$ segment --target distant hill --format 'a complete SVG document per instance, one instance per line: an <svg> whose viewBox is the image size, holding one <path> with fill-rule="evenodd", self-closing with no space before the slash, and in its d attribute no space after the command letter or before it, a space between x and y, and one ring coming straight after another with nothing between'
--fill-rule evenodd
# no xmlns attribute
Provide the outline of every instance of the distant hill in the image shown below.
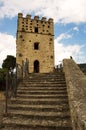
<svg viewBox="0 0 86 130"><path fill-rule="evenodd" d="M78 64L78 65L82 71L83 72L86 74L86 63L82 63L84 64Z"/></svg>

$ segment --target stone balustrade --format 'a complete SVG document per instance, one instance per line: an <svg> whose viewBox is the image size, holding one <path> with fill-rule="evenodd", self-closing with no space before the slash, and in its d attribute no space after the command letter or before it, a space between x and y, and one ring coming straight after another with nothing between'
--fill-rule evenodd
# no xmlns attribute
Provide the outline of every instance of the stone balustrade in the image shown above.
<svg viewBox="0 0 86 130"><path fill-rule="evenodd" d="M73 130L86 130L86 76L84 74L77 65L74 61L73 59L64 59L63 62L63 64L65 75L67 87L68 95L70 108L72 121L73 126Z"/></svg>

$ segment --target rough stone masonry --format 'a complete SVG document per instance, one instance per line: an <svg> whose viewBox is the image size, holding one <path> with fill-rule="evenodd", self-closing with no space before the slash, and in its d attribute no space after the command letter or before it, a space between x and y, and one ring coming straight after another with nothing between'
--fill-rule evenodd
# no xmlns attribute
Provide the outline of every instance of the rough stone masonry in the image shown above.
<svg viewBox="0 0 86 130"><path fill-rule="evenodd" d="M73 130L86 130L86 77L82 71L80 69L76 63L75 63L73 59L67 59L63 60L64 69L66 81L68 94L70 107L71 114L73 127Z"/></svg>
<svg viewBox="0 0 86 130"><path fill-rule="evenodd" d="M29 73L37 72L35 73L48 73L53 71L54 67L54 32L53 19L51 18L47 20L46 19L44 16L40 21L39 16L35 16L32 20L31 15L28 15L25 17L24 18L22 13L19 13L18 16L17 37L17 39L16 44L17 44L16 48L17 52L16 55L17 63L21 65L22 64L22 60L25 61L27 57L29 63L28 67Z"/></svg>

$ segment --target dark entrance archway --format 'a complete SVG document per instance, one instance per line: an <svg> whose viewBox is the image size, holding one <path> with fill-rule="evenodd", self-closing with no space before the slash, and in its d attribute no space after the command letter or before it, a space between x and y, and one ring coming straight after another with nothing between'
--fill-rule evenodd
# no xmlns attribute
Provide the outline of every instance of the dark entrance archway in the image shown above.
<svg viewBox="0 0 86 130"><path fill-rule="evenodd" d="M34 62L34 73L39 73L39 62L40 61L36 60Z"/></svg>

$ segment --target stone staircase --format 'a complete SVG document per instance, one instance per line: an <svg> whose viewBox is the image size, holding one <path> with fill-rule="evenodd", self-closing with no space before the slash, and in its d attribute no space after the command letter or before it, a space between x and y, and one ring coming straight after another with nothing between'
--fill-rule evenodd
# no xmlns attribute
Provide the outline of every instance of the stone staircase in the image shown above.
<svg viewBox="0 0 86 130"><path fill-rule="evenodd" d="M68 100L66 85L65 78L63 72L57 72L59 73L54 72L56 73L44 74L29 74L28 78L24 79L23 82L20 83L18 89L18 93L17 98L12 98L10 104L9 102L9 107L8 116L5 116L3 120L3 125L6 126L2 129L5 130L72 130L72 128L70 116Z"/></svg>

